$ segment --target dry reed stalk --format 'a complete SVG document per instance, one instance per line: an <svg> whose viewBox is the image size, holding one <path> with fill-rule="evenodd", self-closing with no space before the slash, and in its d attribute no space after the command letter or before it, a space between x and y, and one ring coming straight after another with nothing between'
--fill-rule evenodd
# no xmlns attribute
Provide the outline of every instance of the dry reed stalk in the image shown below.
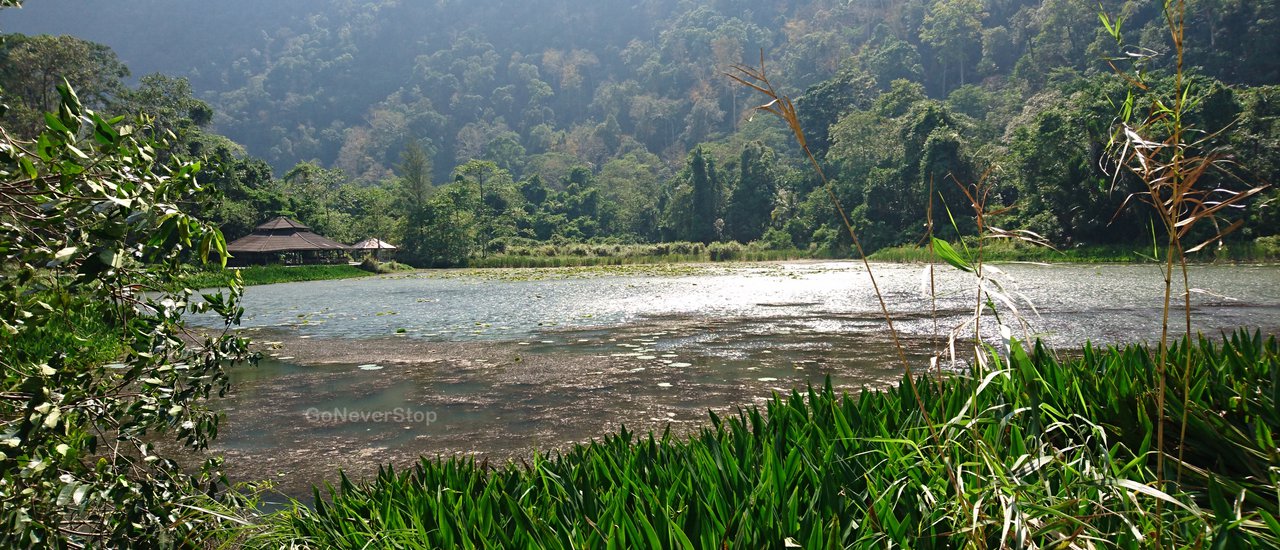
<svg viewBox="0 0 1280 550"><path fill-rule="evenodd" d="M1221 240L1244 223L1239 219L1222 228L1219 215L1230 209L1242 208L1244 201L1266 189L1266 185L1247 185L1242 192L1202 182L1207 174L1214 172L1231 175L1223 155L1212 152L1200 154L1196 151L1210 150L1212 140L1224 132L1224 128L1193 141L1186 138L1193 130L1184 118L1194 103L1191 99L1191 86L1185 82L1184 55L1186 8L1184 0L1165 0L1163 10L1175 55L1172 105L1159 98L1152 100L1145 117L1135 125L1129 123L1135 98L1133 91L1151 92L1151 87L1143 79L1143 72L1130 77L1108 60L1108 64L1132 86L1125 103L1125 115L1111 139L1117 163L1140 179L1146 189L1126 197L1125 204L1134 199L1150 204L1160 221L1167 239L1162 275L1164 284L1160 341L1157 360L1157 483L1163 486L1166 481L1164 464L1166 460L1165 409L1170 340L1170 322L1173 304L1173 281L1175 269L1181 270L1183 287L1184 341L1190 346L1192 331L1189 276L1186 256ZM1183 370L1183 409L1177 455L1178 479L1182 476L1190 385L1191 358L1188 353ZM1189 249L1184 245L1193 228L1203 221L1209 221L1216 230L1214 236ZM1103 13L1103 24L1119 45L1123 44L1119 20L1115 24ZM1136 64L1145 63L1157 54L1150 51L1130 52L1127 57ZM1113 176L1113 190L1120 174L1118 170ZM1157 530L1156 541L1159 546L1160 534Z"/></svg>
<svg viewBox="0 0 1280 550"><path fill-rule="evenodd" d="M941 437L925 406L916 381L914 370L906 356L902 342L866 254L844 208L840 203L824 171L809 147L794 106L790 98L777 92L766 73L763 49L760 54L760 64L758 68L736 63L732 68L736 73L724 73L727 77L766 96L770 100L754 109L774 114L786 123L821 180L823 187L839 215L866 270L899 359L903 366L909 387L923 421L928 427L936 449L941 452ZM939 457L939 462L943 464L957 496L963 494L963 488L950 462L944 457Z"/></svg>

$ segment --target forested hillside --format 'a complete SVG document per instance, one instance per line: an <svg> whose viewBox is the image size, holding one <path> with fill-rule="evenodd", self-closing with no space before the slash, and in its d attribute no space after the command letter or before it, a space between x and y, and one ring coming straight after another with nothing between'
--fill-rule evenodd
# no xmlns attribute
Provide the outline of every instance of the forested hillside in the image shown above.
<svg viewBox="0 0 1280 550"><path fill-rule="evenodd" d="M103 105L130 88L120 83L124 63L138 75L161 72L190 81L150 78L140 84L171 98L202 99L211 110L186 117L188 127L227 136L247 151L205 135L198 153L220 155L228 166L219 180L232 199L219 214L232 237L272 211L293 213L318 228L353 240L371 233L413 243L419 263L452 264L481 247L500 247L516 239L659 241L759 240L838 253L846 248L830 203L778 121L751 115L762 99L724 76L734 63L756 63L763 51L770 76L796 100L809 140L872 248L920 240L931 181L960 219L968 208L953 181L990 183L999 205L1017 205L1006 225L1035 230L1059 245L1108 242L1150 233L1147 217L1117 213L1130 191L1103 171L1105 147L1127 88L1105 61L1126 51L1170 51L1158 5L1148 2L1061 0L641 1L303 1L206 3L139 0L106 3L49 0L0 14L5 33L68 33L111 46L120 58L99 51L100 68L81 85L101 89ZM1232 131L1207 146L1233 149L1234 171L1251 180L1274 181L1280 162L1276 83L1280 81L1280 22L1275 1L1203 0L1189 4L1188 64L1197 67L1195 126L1210 133L1232 124ZM48 84L25 71L21 38L5 46L5 91L27 99ZM1242 239L1273 234L1278 226L1265 199L1253 203ZM1118 45L1098 21L1099 8L1121 20L1127 42ZM439 250L444 243L460 243L460 250Z"/></svg>

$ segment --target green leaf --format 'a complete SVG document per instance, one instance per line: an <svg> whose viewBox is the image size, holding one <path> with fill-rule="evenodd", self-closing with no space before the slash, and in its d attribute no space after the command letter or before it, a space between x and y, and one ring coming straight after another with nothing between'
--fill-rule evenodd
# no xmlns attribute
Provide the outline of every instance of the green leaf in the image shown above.
<svg viewBox="0 0 1280 550"><path fill-rule="evenodd" d="M61 132L70 133L70 131L64 123L56 116L52 113L45 113L44 117L47 127L51 130Z"/></svg>
<svg viewBox="0 0 1280 550"><path fill-rule="evenodd" d="M72 500L74 492L76 491L76 486L75 482L70 484L66 485L60 490L55 502L57 506L65 506Z"/></svg>
<svg viewBox="0 0 1280 550"><path fill-rule="evenodd" d="M54 158L55 150L60 142L55 143L54 139L50 133L41 133L37 140L36 150L41 159L46 162L50 161Z"/></svg>
<svg viewBox="0 0 1280 550"><path fill-rule="evenodd" d="M67 143L66 148L71 154L77 158L85 160L89 159L89 156L75 146Z"/></svg>
<svg viewBox="0 0 1280 550"><path fill-rule="evenodd" d="M57 86L57 90L61 96L62 106L69 110L72 115L79 116L82 110L82 105L80 100L74 90L70 85L68 81L64 78L62 84Z"/></svg>
<svg viewBox="0 0 1280 550"><path fill-rule="evenodd" d="M119 140L120 136L119 134L108 121L102 119L98 114L93 115L94 127L94 139L103 145L107 145L115 143Z"/></svg>
<svg viewBox="0 0 1280 550"><path fill-rule="evenodd" d="M1272 534L1280 535L1280 522L1271 514L1264 509L1260 508L1258 511L1265 524Z"/></svg>
<svg viewBox="0 0 1280 550"><path fill-rule="evenodd" d="M1122 478L1115 481L1115 485L1128 489L1150 496L1179 507L1190 512L1195 511L1182 502L1176 499L1164 492L1146 485L1144 485L1132 480Z"/></svg>
<svg viewBox="0 0 1280 550"><path fill-rule="evenodd" d="M19 157L18 161L26 177L33 180L38 177L38 171L30 159L25 156Z"/></svg>
<svg viewBox="0 0 1280 550"><path fill-rule="evenodd" d="M932 237L935 254L946 263L956 268L966 272L973 272L974 268L969 262L963 259L949 243L936 237Z"/></svg>

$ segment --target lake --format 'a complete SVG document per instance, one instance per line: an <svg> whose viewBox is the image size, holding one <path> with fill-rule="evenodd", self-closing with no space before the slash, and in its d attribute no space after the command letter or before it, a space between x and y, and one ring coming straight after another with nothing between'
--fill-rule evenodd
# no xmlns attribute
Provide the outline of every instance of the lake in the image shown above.
<svg viewBox="0 0 1280 550"><path fill-rule="evenodd" d="M362 477L383 464L409 465L419 457L466 455L500 462L528 455L534 449L557 450L619 429L692 431L705 423L708 409L723 413L826 380L849 391L895 383L903 373L865 268L854 262L797 262L793 263L538 270L449 270L349 280L257 286L245 290L243 326L268 358L257 368L236 369L234 393L220 404L228 413L214 451L227 455L235 479L282 479L281 492L306 499L310 484L333 479L337 467ZM996 310L1020 337L1034 337L1068 352L1088 340L1100 345L1158 339L1163 287L1158 266L1000 264L999 290L1010 301ZM948 331L970 319L978 303L973 276L945 267L933 274L919 265L877 264L874 272L914 368L927 369L930 357L946 349ZM1207 335L1246 326L1274 334L1280 326L1280 268L1269 266L1196 266L1191 269L1193 321ZM982 321L983 336L999 346L997 319L989 314Z"/></svg>

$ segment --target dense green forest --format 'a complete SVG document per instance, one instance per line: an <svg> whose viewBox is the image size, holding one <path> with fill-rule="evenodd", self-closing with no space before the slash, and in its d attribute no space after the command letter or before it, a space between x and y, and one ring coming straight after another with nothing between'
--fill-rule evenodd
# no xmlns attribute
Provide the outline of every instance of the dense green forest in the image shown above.
<svg viewBox="0 0 1280 550"><path fill-rule="evenodd" d="M764 241L768 246L846 255L850 244L827 195L782 123L752 111L763 99L723 75L738 63L756 64L763 52L769 74L797 105L810 144L869 249L922 241L927 211L950 212L961 235L971 232L971 209L959 186L981 183L990 191L988 206L1015 207L993 221L1004 228L1033 230L1057 246L1151 242L1151 221L1129 196L1139 187L1108 167L1107 145L1129 88L1106 61L1129 51L1168 51L1159 4L1147 2L1060 0L762 1L752 0L572 3L565 0L455 2L347 1L204 4L137 0L107 4L51 0L0 13L0 29L12 33L0 53L9 128L36 130L58 97L52 86L66 76L91 104L111 112L157 112L156 129L181 135L179 153L211 159L206 178L227 197L209 215L234 239L270 215L290 214L339 241L374 236L406 245L405 259L420 265L456 265L473 256L541 242ZM1205 134L1201 149L1222 154L1221 183L1275 181L1280 169L1280 45L1276 3L1203 0L1189 4L1187 60L1196 73L1190 125ZM1272 193L1227 216L1248 221L1232 238L1246 241L1280 232ZM1127 42L1118 44L1099 22L1100 8L1120 20ZM1173 61L1165 56L1146 69L1158 74Z"/></svg>

